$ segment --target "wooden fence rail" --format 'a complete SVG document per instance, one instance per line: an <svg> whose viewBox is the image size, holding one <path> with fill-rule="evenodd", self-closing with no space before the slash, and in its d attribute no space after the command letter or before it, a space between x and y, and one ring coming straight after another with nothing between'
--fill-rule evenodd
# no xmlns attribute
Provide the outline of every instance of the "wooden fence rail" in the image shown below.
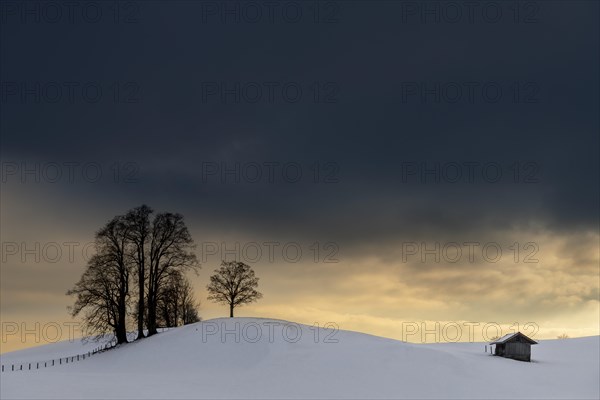
<svg viewBox="0 0 600 400"><path fill-rule="evenodd" d="M26 370L37 370L84 360L94 355L114 348L117 344L115 338L107 343L92 350L85 353L81 353L77 355L69 356L45 361L20 363L13 364L9 363L1 365L1 372L14 372ZM137 336L137 333L127 333L128 341L136 340ZM161 332L169 330L169 328L163 328L159 331Z"/></svg>
<svg viewBox="0 0 600 400"><path fill-rule="evenodd" d="M26 370L36 370L84 360L94 355L111 349L116 346L116 342L114 340L85 353L43 361L39 361L20 363L9 363L1 365L1 372L14 372Z"/></svg>

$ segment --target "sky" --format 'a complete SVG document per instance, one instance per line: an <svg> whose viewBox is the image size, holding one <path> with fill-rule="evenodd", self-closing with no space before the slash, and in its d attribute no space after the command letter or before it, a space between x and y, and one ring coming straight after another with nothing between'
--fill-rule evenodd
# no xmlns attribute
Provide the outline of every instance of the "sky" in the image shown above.
<svg viewBox="0 0 600 400"><path fill-rule="evenodd" d="M0 196L2 352L69 338L77 326L66 310L73 300L65 295L81 276L96 231L111 218L141 204L183 214L194 239L201 269L188 275L195 288L203 320L227 315L227 307L207 302L205 286L222 259L244 261L255 269L264 298L237 310L235 315L277 318L296 322L331 326L414 342L486 340L518 329L540 340L564 334L574 337L600 334L599 129L599 4L591 1L489 2L334 1L330 2L153 1L119 3L99 1L60 3L2 1L0 17L0 158L2 167Z"/></svg>

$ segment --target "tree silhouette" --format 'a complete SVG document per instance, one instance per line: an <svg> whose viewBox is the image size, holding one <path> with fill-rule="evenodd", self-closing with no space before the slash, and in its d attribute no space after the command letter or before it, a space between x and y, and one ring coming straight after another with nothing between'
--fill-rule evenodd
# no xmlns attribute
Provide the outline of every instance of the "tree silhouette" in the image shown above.
<svg viewBox="0 0 600 400"><path fill-rule="evenodd" d="M194 247L193 241L181 214L161 213L156 216L152 222L149 255L148 288L148 296L147 300L148 314L147 329L148 327L148 337L157 333L157 317L158 297L161 289L166 283L170 273L174 271L184 271L188 269L198 270L198 264L196 256L192 251Z"/></svg>
<svg viewBox="0 0 600 400"><path fill-rule="evenodd" d="M133 315L137 322L138 338L143 338L144 328L148 328L148 336L157 333L157 311L160 293L173 292L169 285L176 287L177 307L173 309L174 322L190 323L199 320L191 285L182 274L188 269L196 270L199 266L193 250L194 246L191 236L181 214L167 213L158 214L150 221L150 216L153 212L150 207L143 205L130 211L125 215L117 216L107 223L95 236L96 253L88 262L84 273L81 278L67 294L75 297L75 303L69 310L73 317L83 314L84 328L88 334L102 335L112 330L118 343L127 343L127 315ZM137 301L132 305L129 281L132 274L137 278Z"/></svg>
<svg viewBox="0 0 600 400"><path fill-rule="evenodd" d="M207 287L209 294L208 299L217 303L228 304L230 308L230 317L234 317L234 308L237 306L250 303L262 298L262 294L256 290L259 278L256 277L254 272L251 267L241 262L232 261L230 262L222 261L221 267L215 271L216 274L210 277L210 283Z"/></svg>
<svg viewBox="0 0 600 400"><path fill-rule="evenodd" d="M100 335L108 331L113 331L118 344L127 342L126 317L129 292L129 278L130 268L127 262L128 226L123 217L119 216L110 221L96 234L95 243L97 253L88 261L86 270L78 283L66 294L76 297L75 303L71 310L73 318L84 311L84 326L87 333Z"/></svg>
<svg viewBox="0 0 600 400"><path fill-rule="evenodd" d="M200 320L197 309L197 305L194 297L192 285L182 272L176 270L169 273L164 285L161 288L158 295L157 310L157 319L160 326L171 327L197 322Z"/></svg>
<svg viewBox="0 0 600 400"><path fill-rule="evenodd" d="M147 253L148 243L150 239L150 216L154 211L146 205L143 205L131 210L126 215L126 221L129 226L128 237L131 242L131 252L130 256L136 266L136 277L138 285L138 296L136 313L138 334L137 339L144 338L145 295L145 288L147 269Z"/></svg>

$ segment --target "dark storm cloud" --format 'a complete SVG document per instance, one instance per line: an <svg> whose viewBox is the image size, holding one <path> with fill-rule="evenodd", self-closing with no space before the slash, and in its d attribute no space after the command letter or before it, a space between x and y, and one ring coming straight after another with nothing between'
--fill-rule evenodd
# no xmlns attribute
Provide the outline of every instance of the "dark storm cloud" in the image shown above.
<svg viewBox="0 0 600 400"><path fill-rule="evenodd" d="M144 202L179 211L207 229L222 225L259 235L299 238L326 238L352 246L367 242L392 242L398 238L485 236L489 230L537 224L557 232L598 229L598 43L597 4L590 2L541 2L534 21L515 23L510 10L502 5L503 17L496 23L477 16L474 23L424 22L407 11L413 2L338 2L337 22L316 24L308 15L299 22L222 23L220 15L207 14L213 2L143 2L136 23L24 23L10 14L2 29L2 82L27 85L75 82L74 102L64 96L55 104L43 98L38 105L29 97L24 101L3 89L2 162L97 162L103 166L104 177L112 176L112 165L134 164L136 181L118 185L111 182L63 184L72 201L92 201L94 212L110 216L117 210ZM220 168L235 168L236 162L244 169L254 162L263 168L260 182L221 182ZM257 85L264 92L257 103L222 104L218 85L232 89L237 81L250 95ZM278 166L274 182L267 182L265 163L299 164L303 178L294 183ZM81 92L88 81L102 89L102 97L94 104ZM294 103L280 90L287 84L303 88L302 97ZM491 83L503 91L498 101L484 97L480 88ZM421 84L429 91L439 85L440 102L421 100ZM452 173L451 165L460 165L462 177L457 183L446 182L443 173ZM486 165L501 169L502 178L497 182L481 171ZM440 184L418 173L439 166ZM473 181L468 181L466 162L477 165ZM458 86L463 94L455 103L448 99ZM267 100L266 87L274 83L273 101ZM466 95L467 86L475 84L473 99ZM325 176L336 178L334 182L322 182ZM315 183L315 167L322 173Z"/></svg>

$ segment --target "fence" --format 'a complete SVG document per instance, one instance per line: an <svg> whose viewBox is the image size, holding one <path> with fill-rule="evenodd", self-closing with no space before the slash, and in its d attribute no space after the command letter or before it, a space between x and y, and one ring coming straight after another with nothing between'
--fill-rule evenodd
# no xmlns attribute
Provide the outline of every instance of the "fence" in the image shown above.
<svg viewBox="0 0 600 400"><path fill-rule="evenodd" d="M116 346L116 340L112 340L105 344L85 353L43 361L29 362L13 364L1 364L1 372L12 372L28 370L34 370L72 363L79 361L82 361L94 355L108 350Z"/></svg>
<svg viewBox="0 0 600 400"><path fill-rule="evenodd" d="M81 361L94 355L114 348L117 344L116 339L112 339L103 345L85 353L43 361L37 362L30 362L11 364L1 364L1 372L6 372L35 370ZM127 332L127 338L128 342L134 341L137 337L137 333L131 332ZM159 332L165 332L172 328L165 327L167 328L159 328Z"/></svg>

